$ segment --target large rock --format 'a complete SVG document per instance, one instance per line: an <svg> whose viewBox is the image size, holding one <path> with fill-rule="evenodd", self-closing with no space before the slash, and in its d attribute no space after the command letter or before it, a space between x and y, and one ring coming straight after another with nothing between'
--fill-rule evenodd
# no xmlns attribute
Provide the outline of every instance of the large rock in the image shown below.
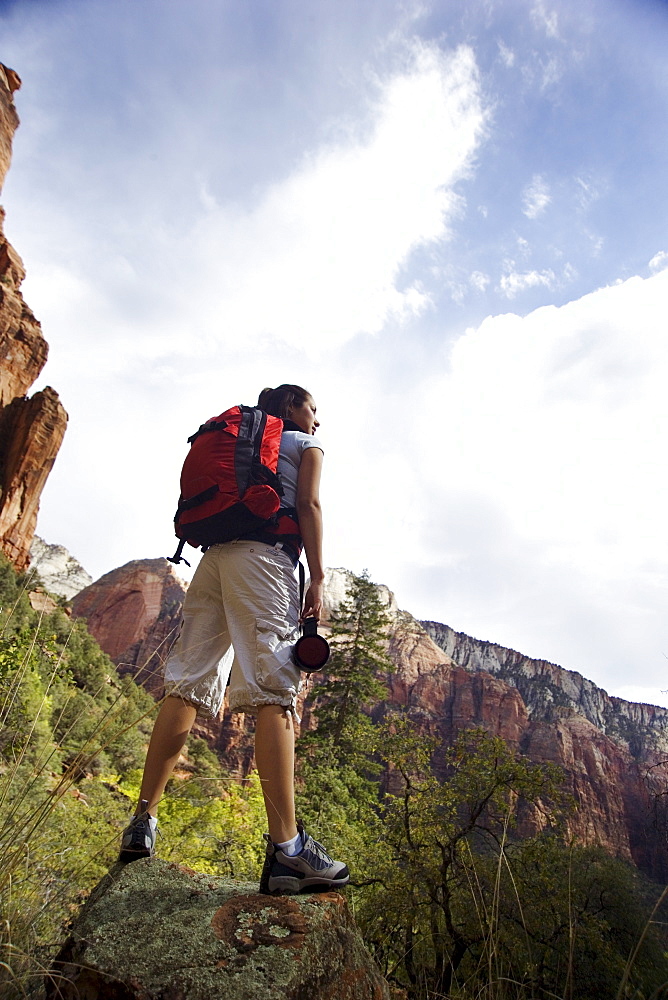
<svg viewBox="0 0 668 1000"><path fill-rule="evenodd" d="M55 391L49 386L29 398L24 397L16 398L0 412L0 548L19 570L27 569L30 559L30 548L35 532L41 494L63 439L67 422L67 415Z"/></svg>
<svg viewBox="0 0 668 1000"><path fill-rule="evenodd" d="M20 571L28 567L29 551L35 529L40 496L62 441L67 423L67 415L54 390L49 386L29 399L26 394L40 373L47 359L48 346L42 334L40 325L23 299L20 289L25 273L21 259L2 232L4 213L0 207L0 548ZM0 187L9 166L13 134L19 122L13 102L13 93L21 84L15 71L0 64Z"/></svg>
<svg viewBox="0 0 668 1000"><path fill-rule="evenodd" d="M75 923L53 967L54 978L47 987L48 998L66 1000L222 1000L388 1000L388 988L365 947L343 897L337 893L292 897L270 897L257 894L255 885L236 883L153 858L114 868L96 888Z"/></svg>

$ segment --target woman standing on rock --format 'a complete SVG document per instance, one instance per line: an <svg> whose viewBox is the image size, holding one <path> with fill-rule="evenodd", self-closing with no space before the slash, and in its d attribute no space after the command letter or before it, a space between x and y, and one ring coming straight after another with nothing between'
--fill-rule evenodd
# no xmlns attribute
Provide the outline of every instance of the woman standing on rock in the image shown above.
<svg viewBox="0 0 668 1000"><path fill-rule="evenodd" d="M154 854L157 823L157 807L199 710L217 718L230 677L229 709L256 714L255 753L268 819L267 851L260 892L289 893L344 886L349 881L348 867L334 859L296 823L294 799L294 720L301 673L291 658L300 618L299 595L295 572L300 551L262 531L208 548L198 565L184 602L182 631L165 665L166 695L156 721L147 754L138 811L123 834L120 860L126 862ZM309 393L299 386L286 384L260 392L258 407L284 420L277 466L284 492L280 508L295 508L311 577L301 617L320 617L323 598L322 520L319 493L323 449L315 434L318 424L315 404Z"/></svg>

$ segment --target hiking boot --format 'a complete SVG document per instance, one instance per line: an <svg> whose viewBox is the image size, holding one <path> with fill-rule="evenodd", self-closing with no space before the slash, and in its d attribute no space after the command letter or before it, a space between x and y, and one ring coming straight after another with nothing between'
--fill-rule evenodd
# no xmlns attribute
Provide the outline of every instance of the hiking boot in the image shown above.
<svg viewBox="0 0 668 1000"><path fill-rule="evenodd" d="M122 837L121 849L118 860L125 863L144 857L151 857L154 853L157 827L152 829L149 819L148 806L148 800L140 800L140 812L134 816L124 831Z"/></svg>
<svg viewBox="0 0 668 1000"><path fill-rule="evenodd" d="M334 891L343 887L349 882L349 871L344 863L335 861L329 856L323 846L306 833L300 821L297 825L302 845L300 852L293 856L288 856L273 843L268 834L263 835L267 843L265 862L260 883L260 893L274 895Z"/></svg>

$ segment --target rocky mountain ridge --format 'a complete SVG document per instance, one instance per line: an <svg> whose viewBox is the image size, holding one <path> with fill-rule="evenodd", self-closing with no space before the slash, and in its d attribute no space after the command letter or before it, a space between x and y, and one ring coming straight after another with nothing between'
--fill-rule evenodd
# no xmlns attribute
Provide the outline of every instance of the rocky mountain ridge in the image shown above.
<svg viewBox="0 0 668 1000"><path fill-rule="evenodd" d="M491 642L479 640L437 622L423 621L421 625L437 645L460 666L471 672L481 671L497 676L519 691L526 706L529 718L550 721L576 714L583 717L638 758L652 751L668 754L668 708L628 701L612 696L576 671L569 670L548 661L535 659Z"/></svg>
<svg viewBox="0 0 668 1000"><path fill-rule="evenodd" d="M30 547L30 567L39 577L41 582L48 591L60 597L70 600L78 593L93 582L92 577L64 546L49 544L35 534Z"/></svg>

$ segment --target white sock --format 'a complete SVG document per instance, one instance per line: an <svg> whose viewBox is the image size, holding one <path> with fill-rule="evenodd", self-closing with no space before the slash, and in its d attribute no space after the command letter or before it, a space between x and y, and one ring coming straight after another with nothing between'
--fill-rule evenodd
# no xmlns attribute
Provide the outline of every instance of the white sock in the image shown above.
<svg viewBox="0 0 668 1000"><path fill-rule="evenodd" d="M155 832L158 822L157 817L151 816L153 815L148 814L149 825L152 832Z"/></svg>
<svg viewBox="0 0 668 1000"><path fill-rule="evenodd" d="M288 856L295 856L301 851L302 847L301 837L299 833L297 833L294 838L286 842L276 844L275 846Z"/></svg>

